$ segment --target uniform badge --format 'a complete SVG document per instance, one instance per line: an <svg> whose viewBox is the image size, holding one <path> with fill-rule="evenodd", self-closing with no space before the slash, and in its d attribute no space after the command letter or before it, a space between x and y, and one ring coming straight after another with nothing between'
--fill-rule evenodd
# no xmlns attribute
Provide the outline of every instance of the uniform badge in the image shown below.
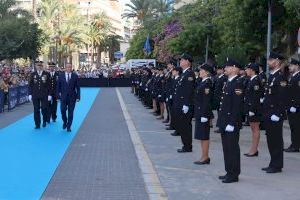
<svg viewBox="0 0 300 200"><path fill-rule="evenodd" d="M210 89L209 88L205 88L205 94L209 94L210 93Z"/></svg>
<svg viewBox="0 0 300 200"><path fill-rule="evenodd" d="M285 81L281 81L280 84L281 87L286 87L287 86L287 82Z"/></svg>
<svg viewBox="0 0 300 200"><path fill-rule="evenodd" d="M34 83L37 83L37 81L38 80L34 79Z"/></svg>
<svg viewBox="0 0 300 200"><path fill-rule="evenodd" d="M240 89L235 89L235 94L239 96L240 95L242 94L242 90Z"/></svg>
<svg viewBox="0 0 300 200"><path fill-rule="evenodd" d="M255 85L254 88L255 91L258 91L259 90L259 86L257 85Z"/></svg>
<svg viewBox="0 0 300 200"><path fill-rule="evenodd" d="M188 77L188 81L193 81L194 80L193 77Z"/></svg>
<svg viewBox="0 0 300 200"><path fill-rule="evenodd" d="M34 75L35 80L36 79L36 75Z"/></svg>

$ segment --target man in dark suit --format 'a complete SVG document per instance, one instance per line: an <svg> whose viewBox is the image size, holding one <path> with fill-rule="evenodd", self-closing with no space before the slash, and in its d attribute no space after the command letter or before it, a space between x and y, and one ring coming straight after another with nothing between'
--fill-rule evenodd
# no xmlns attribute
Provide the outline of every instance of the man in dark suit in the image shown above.
<svg viewBox="0 0 300 200"><path fill-rule="evenodd" d="M40 110L42 111L43 121L42 127L46 127L46 123L48 118L48 110L47 112L48 105L48 101L51 101L50 91L49 88L50 83L49 79L50 79L49 73L43 70L43 63L42 61L38 61L37 63L36 61L36 71L31 74L29 84L29 100L33 102L34 109L34 113L35 129L39 129L40 127L41 121Z"/></svg>
<svg viewBox="0 0 300 200"><path fill-rule="evenodd" d="M178 86L174 94L174 99L173 109L177 124L175 128L178 133L180 134L183 145L183 148L176 150L180 153L192 152L192 126L191 122L193 114L193 108L195 80L195 76L193 70L191 69L193 60L192 56L188 54L184 53L181 57L180 64L181 69L182 67L182 73L179 80Z"/></svg>
<svg viewBox="0 0 300 200"><path fill-rule="evenodd" d="M53 100L49 101L48 114L48 122L49 124L52 117L53 122L55 122L57 117L57 99L56 95L57 83L59 75L59 72L56 71L56 64L52 62L49 62L48 64L50 76L50 85L49 83L50 89L50 94Z"/></svg>
<svg viewBox="0 0 300 200"><path fill-rule="evenodd" d="M73 119L73 114L75 107L76 101L79 102L80 100L80 88L78 84L78 78L77 74L73 73L72 70L72 65L67 63L65 72L60 74L57 85L57 96L59 100L60 98L61 104L61 111L63 122L63 129L67 129L68 132L71 132L71 127ZM68 117L66 113L68 109Z"/></svg>

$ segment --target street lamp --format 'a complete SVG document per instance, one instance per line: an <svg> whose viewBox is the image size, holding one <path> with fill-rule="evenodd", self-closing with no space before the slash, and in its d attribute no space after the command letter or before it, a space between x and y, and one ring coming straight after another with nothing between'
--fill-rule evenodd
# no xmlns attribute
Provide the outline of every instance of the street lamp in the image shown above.
<svg viewBox="0 0 300 200"><path fill-rule="evenodd" d="M271 42L273 41L271 41L272 25L272 0L268 0L268 23L267 40L267 51L266 60L268 60L270 54L271 48L271 44L272 46ZM267 62L266 64L266 73L268 77L269 74L269 67Z"/></svg>

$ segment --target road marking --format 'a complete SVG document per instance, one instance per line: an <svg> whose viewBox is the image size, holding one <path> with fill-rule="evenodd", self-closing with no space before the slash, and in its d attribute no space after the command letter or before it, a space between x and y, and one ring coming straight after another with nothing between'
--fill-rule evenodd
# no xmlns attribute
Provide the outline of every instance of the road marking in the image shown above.
<svg viewBox="0 0 300 200"><path fill-rule="evenodd" d="M133 143L136 155L138 159L140 169L141 169L146 189L150 200L167 200L168 198L161 184L155 169L150 159L140 138L137 130L124 102L123 98L119 90L119 88L116 88L117 95L119 100L128 129L132 143Z"/></svg>

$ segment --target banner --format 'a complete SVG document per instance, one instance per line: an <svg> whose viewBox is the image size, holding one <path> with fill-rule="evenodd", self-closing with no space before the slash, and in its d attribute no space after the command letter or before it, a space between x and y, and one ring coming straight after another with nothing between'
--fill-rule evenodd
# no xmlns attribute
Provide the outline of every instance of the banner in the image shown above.
<svg viewBox="0 0 300 200"><path fill-rule="evenodd" d="M0 112L1 114L4 110L4 97L5 99L4 95L4 91L2 90L0 90Z"/></svg>
<svg viewBox="0 0 300 200"><path fill-rule="evenodd" d="M18 105L18 87L13 87L15 88L9 88L8 93L8 110L10 110L14 108Z"/></svg>
<svg viewBox="0 0 300 200"><path fill-rule="evenodd" d="M24 86L19 86L18 89L18 105L23 104L27 102L28 102L28 86L26 85Z"/></svg>

